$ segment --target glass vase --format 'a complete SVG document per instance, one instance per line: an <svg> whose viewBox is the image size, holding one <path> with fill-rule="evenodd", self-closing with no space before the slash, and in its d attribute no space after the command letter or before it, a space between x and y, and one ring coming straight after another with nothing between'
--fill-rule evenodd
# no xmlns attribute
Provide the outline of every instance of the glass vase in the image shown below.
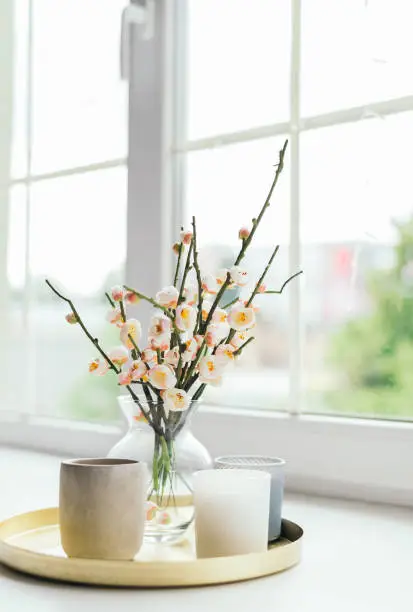
<svg viewBox="0 0 413 612"><path fill-rule="evenodd" d="M150 410L145 399L139 398L139 403L127 396L119 396L118 401L128 424L128 432L108 453L107 457L138 460L146 463L151 476L148 489L147 517L144 538L146 542L174 543L182 539L193 520L192 487L192 475L197 471L211 468L213 464L212 460L205 446L195 438L191 430L191 420L199 402L193 402L190 409L184 413L176 413L173 417L177 422L168 438L160 440L153 428L146 420L142 413L141 406L146 413ZM166 474L161 472L157 474L153 464L159 465L162 456L166 456L170 466Z"/></svg>

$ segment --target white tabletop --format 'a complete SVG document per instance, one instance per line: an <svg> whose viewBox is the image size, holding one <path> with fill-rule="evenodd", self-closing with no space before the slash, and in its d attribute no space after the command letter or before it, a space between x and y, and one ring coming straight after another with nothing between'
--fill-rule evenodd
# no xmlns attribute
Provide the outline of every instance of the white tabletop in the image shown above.
<svg viewBox="0 0 413 612"><path fill-rule="evenodd" d="M304 529L304 555L301 565L283 573L254 581L223 586L187 589L138 590L102 589L47 582L15 573L0 565L0 612L114 612L204 612L268 612L413 612L413 510L294 495L288 495L283 515L299 523ZM0 448L0 519L21 512L57 504L59 458L25 451Z"/></svg>

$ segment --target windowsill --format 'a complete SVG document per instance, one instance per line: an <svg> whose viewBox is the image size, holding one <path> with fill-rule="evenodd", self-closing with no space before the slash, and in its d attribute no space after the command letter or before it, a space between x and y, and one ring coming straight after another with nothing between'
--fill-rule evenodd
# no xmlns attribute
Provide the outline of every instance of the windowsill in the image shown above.
<svg viewBox="0 0 413 612"><path fill-rule="evenodd" d="M208 449L212 457L230 454L260 454L281 456L286 460L287 485L289 490L302 493L413 507L413 448L412 443L413 423L394 422L309 415L296 416L281 412L215 408L206 406L193 418L193 432ZM0 415L0 444L70 456L105 456L122 435L122 424L115 426L3 412Z"/></svg>
<svg viewBox="0 0 413 612"><path fill-rule="evenodd" d="M5 612L12 612L23 609L29 601L31 612L44 611L45 601L50 611L75 609L80 612L98 609L104 612L117 608L124 612L142 610L164 610L187 612L208 610L246 612L259 608L283 612L312 611L325 612L387 612L392 609L401 612L411 610L410 578L412 525L411 510L356 502L318 498L301 495L287 495L284 515L302 525L305 531L303 561L299 566L281 574L254 581L204 589L168 590L113 590L49 583L18 574L0 566L0 590ZM24 511L57 504L59 458L56 456L2 447L0 451L0 519Z"/></svg>

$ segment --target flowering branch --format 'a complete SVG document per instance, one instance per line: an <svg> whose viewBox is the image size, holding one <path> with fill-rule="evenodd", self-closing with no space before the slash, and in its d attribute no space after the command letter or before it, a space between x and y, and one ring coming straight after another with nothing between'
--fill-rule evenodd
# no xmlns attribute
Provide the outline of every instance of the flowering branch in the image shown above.
<svg viewBox="0 0 413 612"><path fill-rule="evenodd" d="M162 436L164 432L162 430L155 422L153 418L152 413L148 413L143 407L142 403L141 403L139 398L132 389L130 385L126 385L126 387L133 399L138 405L144 416L147 421L157 434ZM143 385L144 390L147 401L152 410L154 407L153 400L151 396L148 388Z"/></svg>
<svg viewBox="0 0 413 612"><path fill-rule="evenodd" d="M172 321L172 325L175 333L179 335L182 332L176 327L175 320L174 316L170 310L157 302L153 299L139 292L134 289L124 285L124 288L128 291L134 294L139 298L144 300L151 304L156 308L162 310L167 317Z"/></svg>
<svg viewBox="0 0 413 612"><path fill-rule="evenodd" d="M235 351L234 351L233 355L236 356L240 355L244 348L251 342L255 340L255 338L254 337L250 337Z"/></svg>
<svg viewBox="0 0 413 612"><path fill-rule="evenodd" d="M284 166L284 159L288 143L287 139L279 153L279 160L276 169L275 175L266 199L262 208L257 218L253 220L253 226L248 237L242 240L242 245L238 255L233 265L237 267L244 257L247 250L267 208L269 207L272 194L278 181ZM223 294L231 282L231 277L228 272L226 279L223 284L214 301L208 314L207 320L203 327L204 332L209 324Z"/></svg>
<svg viewBox="0 0 413 612"><path fill-rule="evenodd" d="M288 283L303 273L303 270L300 270L300 271L294 274L287 279L283 284L279 290L267 290L263 293L268 294L281 294Z"/></svg>
<svg viewBox="0 0 413 612"><path fill-rule="evenodd" d="M126 322L126 317L124 305L123 300L121 300L120 299L119 304L121 315L122 321L125 322Z"/></svg>
<svg viewBox="0 0 413 612"><path fill-rule="evenodd" d="M231 276L228 271L226 278L224 282L221 286L209 311L206 320L203 325L203 332L206 330L212 319L212 317L224 293L229 285L231 281Z"/></svg>
<svg viewBox="0 0 413 612"><path fill-rule="evenodd" d="M277 245L274 250L267 264L252 293L246 304L246 308L250 306L254 298L258 292L261 285L272 264L273 261L280 247L281 246Z"/></svg>
<svg viewBox="0 0 413 612"><path fill-rule="evenodd" d="M204 349L206 345L206 341L205 337L204 337L200 347L194 359L190 365L188 370L180 383L183 384L185 389L188 390L193 383L189 384L192 375L199 361L203 354Z"/></svg>
<svg viewBox="0 0 413 612"><path fill-rule="evenodd" d="M179 275L180 266L182 254L184 247L184 246L181 241L179 248L178 257L177 261L174 278L173 285L176 287Z"/></svg>
<svg viewBox="0 0 413 612"><path fill-rule="evenodd" d="M89 339L94 345L109 365L109 366L117 375L120 371L110 359L103 349L100 346L97 338L94 338L90 333L84 324L73 303L70 299L64 296L52 285L47 278L45 281L49 287L59 298L68 303L72 311L75 316L77 321L84 332Z"/></svg>
<svg viewBox="0 0 413 612"><path fill-rule="evenodd" d="M223 306L223 309L226 309L238 302L239 298L238 296L235 298L230 302Z"/></svg>
<svg viewBox="0 0 413 612"><path fill-rule="evenodd" d="M196 224L196 220L194 215L192 218L193 236L192 240L193 246L193 262L196 274L198 287L198 305L197 322L195 328L197 330L199 330L202 318L202 281L199 263L198 260L197 241Z"/></svg>
<svg viewBox="0 0 413 612"><path fill-rule="evenodd" d="M203 382L194 394L192 398L192 401L194 401L198 400L204 391L206 387L206 384L204 383Z"/></svg>
<svg viewBox="0 0 413 612"><path fill-rule="evenodd" d="M115 304L111 297L110 296L108 292L105 292L105 296L109 302L112 308L115 308Z"/></svg>
<svg viewBox="0 0 413 612"><path fill-rule="evenodd" d="M189 271L191 264L191 258L193 247L193 241L192 239L188 250L187 258L182 279L180 290L177 303L178 305L181 303L186 281L187 275Z"/></svg>
<svg viewBox="0 0 413 612"><path fill-rule="evenodd" d="M163 311L165 315L172 319L173 319L173 315L170 313L168 309L157 302L154 299L143 294L134 289L124 285L124 288L137 296L137 297L146 301L153 305L154 307L159 309Z"/></svg>
<svg viewBox="0 0 413 612"><path fill-rule="evenodd" d="M132 356L136 359L138 355L138 357L141 357L141 352L136 343L132 335L130 334L128 334L128 338L131 343L133 346L133 350L136 354L136 356Z"/></svg>
<svg viewBox="0 0 413 612"><path fill-rule="evenodd" d="M284 166L284 159L289 140L286 140L282 148L279 152L279 160L276 169L275 175L266 199L262 208L257 218L253 220L253 226L249 235L242 243L242 246L236 260L234 265L238 265L244 257L247 249L258 227L267 208L269 207L272 194L276 186Z"/></svg>

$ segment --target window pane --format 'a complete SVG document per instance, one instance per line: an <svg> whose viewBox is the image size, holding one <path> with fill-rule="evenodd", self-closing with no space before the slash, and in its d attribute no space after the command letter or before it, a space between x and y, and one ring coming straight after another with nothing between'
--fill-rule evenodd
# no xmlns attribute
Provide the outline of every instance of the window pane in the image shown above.
<svg viewBox="0 0 413 612"><path fill-rule="evenodd" d="M64 318L68 311L68 306L51 293L44 282L45 277L52 279L62 292L72 297L92 332L107 347L120 342L116 332L105 320L107 308L103 292L104 288L122 280L124 262L126 254L126 168L113 169L36 183L31 188L30 249L30 270L32 277L28 315L28 332L20 325L17 330L28 344L26 371L32 374L25 384L28 397L24 410L33 409L39 414L88 419L111 419L117 416L116 396L118 392L117 381L111 376L102 379L88 375L88 361L98 355L78 326L67 324ZM22 304L23 296L20 287L20 262L9 262L10 276L15 304ZM16 398L16 409L21 409L21 401ZM12 388L19 389L17 382Z"/></svg>
<svg viewBox="0 0 413 612"><path fill-rule="evenodd" d="M252 218L258 214L264 202L273 177L273 165L277 162L279 150L283 143L283 139L269 139L188 154L187 163L187 192L186 213L188 225L192 214L196 215L199 239L201 250L200 261L203 271L216 271L220 268L230 266L239 249L238 230L241 225L250 226ZM260 309L257 318L258 322L253 334L256 339L244 353L232 371L228 372L219 388L209 388L206 396L208 401L219 405L252 406L263 408L285 408L288 402L288 297L262 295L255 300ZM287 161L286 166L272 199L272 203L258 229L249 253L244 261L251 280L241 295L247 298L263 270L275 245L281 243L281 249L266 281L267 287L278 289L288 273L289 210L288 205L289 181ZM235 298L232 290L228 295L228 302Z"/></svg>
<svg viewBox="0 0 413 612"><path fill-rule="evenodd" d="M28 57L27 53L28 41L28 0L15 0L13 5L14 9L12 35L10 39L13 48L2 54L3 61L12 61L12 82L11 155L11 176L15 178L23 176L27 173L27 107L28 81L27 77ZM0 89L3 93L8 91L7 83L1 83L1 74L5 75L5 71L0 71Z"/></svg>
<svg viewBox="0 0 413 612"><path fill-rule="evenodd" d="M373 1L359 0L314 0L302 3L302 47L301 51L302 89L302 115L311 115L413 94L413 72L411 68L411 59L413 52L413 39L411 35L411 25L413 17L413 4L405 0L377 0Z"/></svg>
<svg viewBox="0 0 413 612"><path fill-rule="evenodd" d="M329 411L370 416L413 417L412 396L413 338L413 189L410 178L410 151L413 134L413 112L382 119L377 119L308 132L302 135L302 218L303 260L305 287L303 305L306 328L305 363L307 410Z"/></svg>
<svg viewBox="0 0 413 612"><path fill-rule="evenodd" d="M34 87L33 114L33 173L48 172L63 168L78 166L126 156L126 84L119 80L119 43L121 10L125 5L125 0L85 0L79 3L68 0L34 0L34 15L33 82Z"/></svg>
<svg viewBox="0 0 413 612"><path fill-rule="evenodd" d="M193 0L189 0L188 4L188 59L189 117L188 138L193 139L287 120L289 115L289 58L290 36L290 0Z"/></svg>
<svg viewBox="0 0 413 612"><path fill-rule="evenodd" d="M8 213L8 225L2 233L1 239L7 240L7 276L0 289L0 336L2 340L0 351L0 367L3 374L0 383L1 400L0 405L0 410L24 410L24 400L21 382L21 368L15 365L22 361L22 355L27 355L26 324L24 316L24 298L23 289L25 281L25 249L26 241L25 236L26 214L26 190L24 186L18 185L5 192L0 191L0 195L6 195L7 199L1 202Z"/></svg>

